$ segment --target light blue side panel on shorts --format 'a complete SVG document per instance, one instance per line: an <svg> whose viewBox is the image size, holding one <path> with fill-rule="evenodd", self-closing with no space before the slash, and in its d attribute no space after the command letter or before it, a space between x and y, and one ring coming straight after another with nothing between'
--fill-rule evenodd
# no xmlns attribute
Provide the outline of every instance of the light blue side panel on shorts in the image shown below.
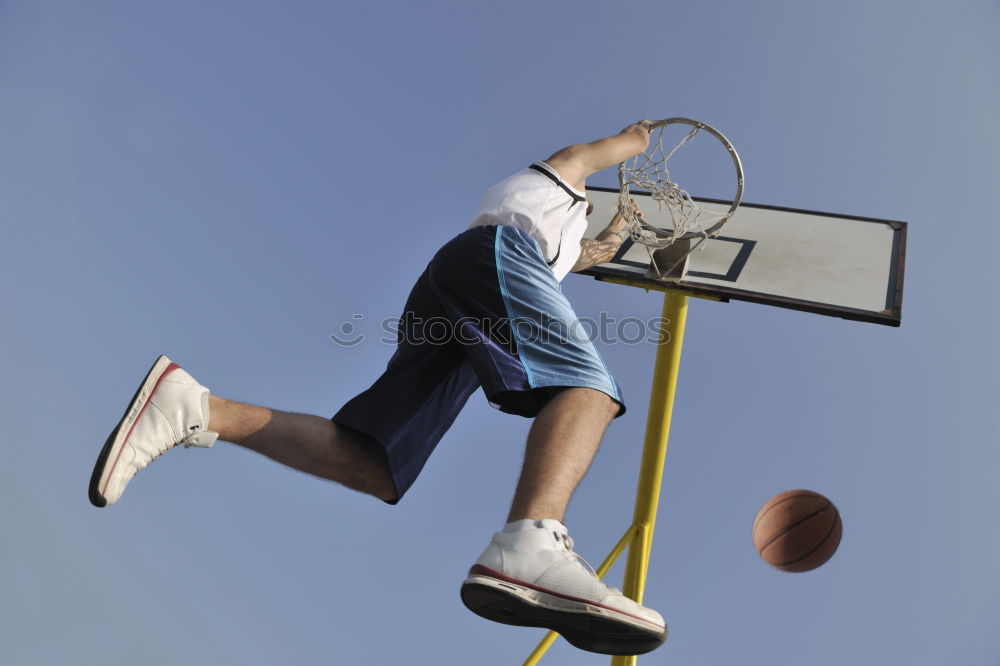
<svg viewBox="0 0 1000 666"><path fill-rule="evenodd" d="M618 387L562 291L558 281L544 260L536 242L521 230L511 226L499 226L496 235L496 261L500 288L517 346L517 352L524 366L531 388L562 386L592 388L606 393L617 401L623 402Z"/></svg>

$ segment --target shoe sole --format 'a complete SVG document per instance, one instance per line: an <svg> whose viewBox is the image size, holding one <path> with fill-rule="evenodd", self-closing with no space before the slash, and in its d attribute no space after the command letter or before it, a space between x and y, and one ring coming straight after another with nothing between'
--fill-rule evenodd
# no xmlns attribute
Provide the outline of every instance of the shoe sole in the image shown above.
<svg viewBox="0 0 1000 666"><path fill-rule="evenodd" d="M645 654L662 645L667 636L666 628L658 629L638 624L639 620L598 605L483 575L470 575L461 588L461 598L467 608L485 619L509 625L546 628L555 631L577 648L594 653L624 656Z"/></svg>
<svg viewBox="0 0 1000 666"><path fill-rule="evenodd" d="M166 356L161 355L156 360L137 390L119 422L106 441L97 459L91 478L88 491L90 502L97 507L106 507L108 503L103 493L106 488L102 486L110 475L118 461L125 442L142 413L159 382L173 364Z"/></svg>

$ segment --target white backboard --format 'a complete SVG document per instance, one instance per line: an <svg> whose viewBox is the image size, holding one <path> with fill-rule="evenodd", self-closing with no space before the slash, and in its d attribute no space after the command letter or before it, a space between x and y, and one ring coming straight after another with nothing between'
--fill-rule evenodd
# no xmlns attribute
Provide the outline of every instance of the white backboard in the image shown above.
<svg viewBox="0 0 1000 666"><path fill-rule="evenodd" d="M650 257L645 247L627 240L613 261L583 272L588 276L658 290L675 290L725 301L740 300L893 326L900 326L906 234L906 223L742 203L716 238L705 241L690 257L688 270L683 280L669 284L647 275ZM617 209L618 191L604 188L587 188L595 209L589 217L588 237L593 237L607 225ZM638 202L648 223L670 230L669 219L645 193L637 192L632 194ZM696 199L703 208L723 212L729 208L729 202Z"/></svg>

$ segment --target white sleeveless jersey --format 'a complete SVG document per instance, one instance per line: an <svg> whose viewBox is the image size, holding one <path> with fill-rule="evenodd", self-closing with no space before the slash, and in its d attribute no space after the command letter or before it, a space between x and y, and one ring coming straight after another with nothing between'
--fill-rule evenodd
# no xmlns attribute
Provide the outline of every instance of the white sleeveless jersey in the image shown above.
<svg viewBox="0 0 1000 666"><path fill-rule="evenodd" d="M558 280L562 280L576 263L581 251L580 242L587 228L585 195L567 184L552 167L543 162L537 162L530 167L511 176L487 190L480 205L480 209L469 226L505 225L517 227L525 232L537 242L545 259Z"/></svg>

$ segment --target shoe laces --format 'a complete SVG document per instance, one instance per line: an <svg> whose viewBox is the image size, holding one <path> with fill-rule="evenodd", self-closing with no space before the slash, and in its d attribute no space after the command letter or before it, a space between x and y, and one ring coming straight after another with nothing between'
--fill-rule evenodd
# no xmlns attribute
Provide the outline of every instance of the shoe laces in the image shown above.
<svg viewBox="0 0 1000 666"><path fill-rule="evenodd" d="M607 585L601 581L595 570L587 560L573 550L574 542L568 533L553 531L556 542L560 544L565 548L566 552L574 557L577 564L582 567L595 578L596 578L612 592L622 596L621 590Z"/></svg>

